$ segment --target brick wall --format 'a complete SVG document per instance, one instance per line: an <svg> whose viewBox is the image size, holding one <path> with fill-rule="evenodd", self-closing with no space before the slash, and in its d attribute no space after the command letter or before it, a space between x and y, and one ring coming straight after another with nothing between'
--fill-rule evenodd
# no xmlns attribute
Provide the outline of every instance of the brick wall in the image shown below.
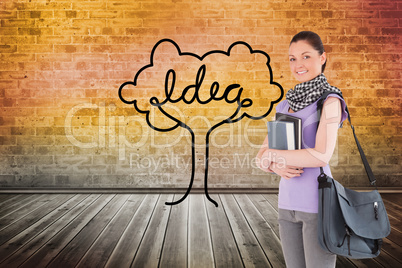
<svg viewBox="0 0 402 268"><path fill-rule="evenodd" d="M322 37L328 56L326 75L330 83L342 89L351 112L354 125L380 186L401 186L401 76L401 2L392 0L305 0L301 1L231 0L181 0L151 1L129 0L69 1L47 0L18 1L2 0L0 4L0 187L187 187L191 172L191 146L189 132L180 127L168 133L155 131L148 127L144 116L118 99L118 88L123 82L131 80L142 67L148 64L153 46L164 37L174 40L184 52L190 52L200 55L212 50L226 50L233 42L242 41L269 54L273 73L273 80L281 84L286 91L297 83L290 74L287 55L289 42L292 36L302 30L313 30ZM217 128L211 135L209 177L209 187L277 187L279 179L274 175L268 175L256 169L253 159L266 134L265 123L272 118L272 113L264 120L254 121L246 118L236 123ZM348 186L368 186L349 126L339 130L338 145L332 161L333 175ZM199 118L195 187L203 187L205 122ZM242 78L252 80L259 72L253 62L245 62L238 66ZM218 103L201 115L219 116L222 111ZM169 52L160 62L170 64ZM264 94L257 96L260 101L264 100Z"/></svg>

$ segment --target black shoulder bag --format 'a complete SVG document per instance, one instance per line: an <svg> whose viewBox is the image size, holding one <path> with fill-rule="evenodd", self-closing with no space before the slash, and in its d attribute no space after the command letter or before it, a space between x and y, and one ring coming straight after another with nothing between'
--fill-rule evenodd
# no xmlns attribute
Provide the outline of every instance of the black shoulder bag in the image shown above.
<svg viewBox="0 0 402 268"><path fill-rule="evenodd" d="M375 187L375 190L368 192L358 192L344 187L334 179L326 175L322 167L320 169L322 173L318 176L319 188L318 236L321 247L328 251L338 255L356 259L367 258L372 258L379 255L382 243L382 239L390 234L390 223L381 197L375 185L376 181L372 171L355 133L354 127L351 123L349 112L346 107L348 114L348 119L369 180L371 185ZM318 104L318 114L320 116L324 101L329 94L334 94L334 92L326 92L321 98Z"/></svg>

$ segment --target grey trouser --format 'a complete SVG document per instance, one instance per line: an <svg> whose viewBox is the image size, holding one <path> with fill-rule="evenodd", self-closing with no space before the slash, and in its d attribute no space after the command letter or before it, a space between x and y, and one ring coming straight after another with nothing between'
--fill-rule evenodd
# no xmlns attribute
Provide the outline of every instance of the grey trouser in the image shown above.
<svg viewBox="0 0 402 268"><path fill-rule="evenodd" d="M309 213L289 210L279 209L279 214L278 219L281 243L284 256L287 268L325 268L329 267L334 268L336 263L336 255L323 250L319 245L317 231L317 218L318 214L314 213Z"/></svg>

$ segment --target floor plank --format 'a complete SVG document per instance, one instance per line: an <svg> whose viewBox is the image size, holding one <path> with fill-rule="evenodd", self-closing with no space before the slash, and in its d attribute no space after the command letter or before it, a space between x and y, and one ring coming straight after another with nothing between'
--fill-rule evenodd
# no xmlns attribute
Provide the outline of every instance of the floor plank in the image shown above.
<svg viewBox="0 0 402 268"><path fill-rule="evenodd" d="M384 204L386 208L387 213L388 213L391 226L395 229L400 232L402 232L402 222L400 221L402 214L402 208L399 208L398 206L391 202L384 200Z"/></svg>
<svg viewBox="0 0 402 268"><path fill-rule="evenodd" d="M207 216L205 204L204 195L199 194L195 194L190 196L189 205L189 230L188 249L189 267L213 267L214 263L211 239L210 231Z"/></svg>
<svg viewBox="0 0 402 268"><path fill-rule="evenodd" d="M278 195L276 194L263 194L263 195L275 210L278 211Z"/></svg>
<svg viewBox="0 0 402 268"><path fill-rule="evenodd" d="M272 267L285 267L284 262L285 261L282 252L281 244L279 238L273 231L270 226L264 218L250 200L247 195L241 194L236 194L235 198L239 205L249 225L253 231L255 236L268 259Z"/></svg>
<svg viewBox="0 0 402 268"><path fill-rule="evenodd" d="M26 194L1 194L0 197L0 205L1 209L2 209L12 204L16 203L19 199L24 198L26 198L30 195ZM0 216L2 215L0 209Z"/></svg>
<svg viewBox="0 0 402 268"><path fill-rule="evenodd" d="M379 256L374 259L369 259L367 260L372 260L376 262L385 267L401 267L402 265L402 264L400 261L400 254L399 254L396 256L389 253L390 248L386 247L383 247L381 252Z"/></svg>
<svg viewBox="0 0 402 268"><path fill-rule="evenodd" d="M26 205L19 208L14 211L11 215L9 214L1 218L0 225L0 230L14 223L32 213L35 213L36 211L37 210L51 202L53 199L57 198L58 195L45 194L34 200Z"/></svg>
<svg viewBox="0 0 402 268"><path fill-rule="evenodd" d="M249 197L255 206L268 223L273 231L278 238L279 236L279 226L277 220L278 216L278 212L276 207L275 209L271 204L264 196L257 194L250 194Z"/></svg>
<svg viewBox="0 0 402 268"><path fill-rule="evenodd" d="M101 196L95 196L92 198L88 198L82 202L84 207L77 207L77 209L70 219L67 214L60 220L50 227L40 236L33 240L35 243L28 243L24 249L22 256L28 260L20 266L25 268L34 267L44 267L54 259L68 244L88 223L113 197L113 195L105 195ZM38 248L35 253L31 256L32 252L34 248ZM14 263L18 263L22 260L14 260ZM78 255L81 252L77 252Z"/></svg>
<svg viewBox="0 0 402 268"><path fill-rule="evenodd" d="M149 223L149 226L146 231L144 235L143 240L140 245L137 253L131 267L157 267L159 263L161 252L165 235L167 223L169 217L171 206L165 205L165 202L171 202L173 198L173 194L165 195L167 194L162 194L157 204L154 212Z"/></svg>
<svg viewBox="0 0 402 268"><path fill-rule="evenodd" d="M353 268L357 266L354 264L348 259L347 258L338 256L336 262L336 268Z"/></svg>
<svg viewBox="0 0 402 268"><path fill-rule="evenodd" d="M9 200L18 196L19 195L11 194L1 194L0 197L0 206L4 205L3 204L3 202L7 202Z"/></svg>
<svg viewBox="0 0 402 268"><path fill-rule="evenodd" d="M84 199L88 196L86 195L76 195L66 202L56 210L53 211L44 217L39 221L25 229L24 226L20 229L18 234L11 238L6 234L1 235L7 237L7 238L2 241L0 248L0 266L4 266L1 263L8 258L18 250L41 233L46 232L47 228L57 221L61 217L66 214L74 207ZM3 242L7 239L7 243Z"/></svg>
<svg viewBox="0 0 402 268"><path fill-rule="evenodd" d="M80 260L88 250L91 246L95 240L109 223L111 220L122 207L127 200L130 195L124 194L120 195L116 195L108 202L105 205L91 220L87 222L83 228L80 231L46 267L52 268L56 268L64 266L73 267L77 265Z"/></svg>
<svg viewBox="0 0 402 268"><path fill-rule="evenodd" d="M393 223L394 219L396 221L401 221L390 216L389 218L391 226L391 232L389 236L387 238L394 243L398 245L398 247L402 247L402 234L398 229L394 228Z"/></svg>
<svg viewBox="0 0 402 268"><path fill-rule="evenodd" d="M117 243L124 231L127 227L130 221L137 210L144 198L144 195L131 195L118 212L109 223L102 233L101 233L97 239L92 245L85 255L80 261L77 267L104 267Z"/></svg>
<svg viewBox="0 0 402 268"><path fill-rule="evenodd" d="M0 268L25 267L61 267L65 268L78 267L217 267L285 267L281 251L277 221L278 206L276 194L215 194L211 197L220 204L217 208L201 194L192 194L183 202L175 206L167 206L164 202L175 200L172 194L0 194L0 244ZM373 259L352 260L342 257L337 258L337 268L349 268L402 267L401 222L402 195L382 194L392 227L391 234L385 239L380 256Z"/></svg>
<svg viewBox="0 0 402 268"><path fill-rule="evenodd" d="M132 219L120 238L120 239L113 251L107 263L106 262L106 267L114 268L115 267L122 267L120 268L130 267L139 246L143 238L143 236L146 230L153 212L154 211L160 196L158 195L147 195L143 200L140 206L137 210Z"/></svg>
<svg viewBox="0 0 402 268"><path fill-rule="evenodd" d="M189 198L188 198L178 205L172 206L167 228L166 235L160 262L160 267L168 267L183 268L187 267L188 261L187 262L188 244L188 224L189 202ZM178 197L176 194L174 199L175 201Z"/></svg>
<svg viewBox="0 0 402 268"><path fill-rule="evenodd" d="M235 268L244 267L241 256L239 251L231 229L229 221L226 215L222 204L218 195L212 195L210 197L218 203L218 207L214 207L216 206L208 201L206 205L209 222L211 233L211 238L214 255L215 267L231 267Z"/></svg>
<svg viewBox="0 0 402 268"><path fill-rule="evenodd" d="M402 208L402 199L400 194L398 193L389 193L385 194L381 194L381 195L383 199L384 200L388 201L399 207L401 210Z"/></svg>
<svg viewBox="0 0 402 268"><path fill-rule="evenodd" d="M231 195L221 195L221 201L231 226L231 228L240 251L245 267L271 267L271 266L265 255L263 251L259 246L258 241L254 235L251 229L247 223L240 209L237 205L233 196Z"/></svg>
<svg viewBox="0 0 402 268"><path fill-rule="evenodd" d="M16 220L12 223L0 230L0 245L4 243L18 234L22 230L26 229L33 225L47 215L62 205L70 199L74 197L74 195L60 195L55 201L47 204L33 213L30 213L20 219ZM16 219L17 217L12 216Z"/></svg>
<svg viewBox="0 0 402 268"><path fill-rule="evenodd" d="M45 194L42 194L38 195L22 195L17 199L13 202L5 206L0 208L0 219L1 219L5 218L8 214L13 213L18 210L25 207L29 207L31 203L32 203L46 195Z"/></svg>

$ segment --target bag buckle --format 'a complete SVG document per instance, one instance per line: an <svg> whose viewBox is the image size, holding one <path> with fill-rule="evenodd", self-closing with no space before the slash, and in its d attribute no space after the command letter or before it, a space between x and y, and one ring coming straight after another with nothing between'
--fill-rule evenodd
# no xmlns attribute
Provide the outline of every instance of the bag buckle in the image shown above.
<svg viewBox="0 0 402 268"><path fill-rule="evenodd" d="M328 181L328 179L332 179L323 172L317 177L317 180L319 184L319 189L326 188L331 188L332 186L332 185L331 181Z"/></svg>
<svg viewBox="0 0 402 268"><path fill-rule="evenodd" d="M374 209L375 219L378 220L378 203L376 202L374 202Z"/></svg>
<svg viewBox="0 0 402 268"><path fill-rule="evenodd" d="M353 234L352 235L352 231L346 223L344 224L345 228L346 234L345 234L343 239L341 243L337 245L339 246L338 247L344 246L343 245L346 239L347 241L348 251L348 255L351 256L352 256L350 246L350 239Z"/></svg>

